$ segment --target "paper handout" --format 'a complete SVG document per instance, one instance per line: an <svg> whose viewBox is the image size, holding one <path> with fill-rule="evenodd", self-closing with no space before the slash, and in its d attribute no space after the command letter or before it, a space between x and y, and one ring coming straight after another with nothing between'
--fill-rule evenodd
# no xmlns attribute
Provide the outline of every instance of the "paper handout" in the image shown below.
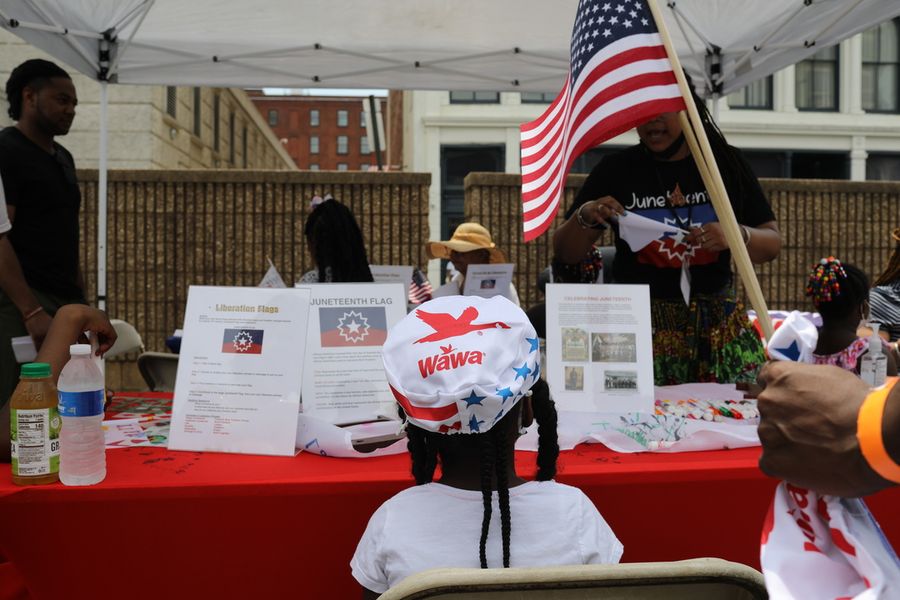
<svg viewBox="0 0 900 600"><path fill-rule="evenodd" d="M185 315L184 338L181 346L173 404L169 449L282 455L292 455L294 450L310 293L302 289L277 289L191 286Z"/></svg>

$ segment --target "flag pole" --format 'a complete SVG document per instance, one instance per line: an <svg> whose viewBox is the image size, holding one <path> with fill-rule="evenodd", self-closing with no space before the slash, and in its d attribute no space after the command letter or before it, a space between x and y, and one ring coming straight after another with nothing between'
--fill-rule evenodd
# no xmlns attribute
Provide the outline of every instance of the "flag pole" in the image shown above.
<svg viewBox="0 0 900 600"><path fill-rule="evenodd" d="M710 197L741 279L766 339L771 339L773 328L764 297L736 218L701 120L661 13L655 0L646 0L650 9L671 64L687 108L687 118L683 112L679 114L686 139Z"/></svg>

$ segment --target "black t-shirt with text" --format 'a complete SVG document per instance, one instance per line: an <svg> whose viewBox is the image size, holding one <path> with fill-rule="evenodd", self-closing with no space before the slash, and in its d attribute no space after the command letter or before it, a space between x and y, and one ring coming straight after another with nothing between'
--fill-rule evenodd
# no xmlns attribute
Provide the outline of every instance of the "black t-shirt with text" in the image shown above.
<svg viewBox="0 0 900 600"><path fill-rule="evenodd" d="M0 131L0 175L3 181L7 204L15 206L15 215L12 229L8 235L21 266L28 285L35 289L74 300L81 299L83 294L78 284L79 242L79 213L81 198L76 178L74 161L70 153L59 144L54 143L55 152L51 155L31 141L15 127L9 126Z"/></svg>
<svg viewBox="0 0 900 600"><path fill-rule="evenodd" d="M638 145L604 158L591 172L567 213L567 219L584 203L605 196L612 196L627 210L657 221L674 225L686 231L710 222L718 221L708 194L692 157L674 161L654 160L643 147ZM690 261L691 287L693 293L714 293L731 284L730 251L714 252L693 248L670 236L662 236L635 253L619 235L618 227L613 225L616 236L616 257L612 268L616 283L649 284L651 298L681 298L680 283L682 265L686 255ZM738 222L753 227L774 220L774 215L758 182L754 178L752 186L745 186L742 199L731 199ZM675 198L683 198L683 206L672 206L668 198L674 193ZM745 160L736 149L732 149L741 160Z"/></svg>

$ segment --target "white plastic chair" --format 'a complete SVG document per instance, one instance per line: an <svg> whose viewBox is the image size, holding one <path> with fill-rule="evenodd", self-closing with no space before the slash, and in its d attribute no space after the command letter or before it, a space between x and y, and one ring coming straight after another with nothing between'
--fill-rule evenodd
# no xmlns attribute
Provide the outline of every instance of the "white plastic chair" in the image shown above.
<svg viewBox="0 0 900 600"><path fill-rule="evenodd" d="M119 319L111 319L110 322L116 332L117 336L116 342L105 355L107 359L131 353L142 353L144 348L141 336L133 326L127 322Z"/></svg>

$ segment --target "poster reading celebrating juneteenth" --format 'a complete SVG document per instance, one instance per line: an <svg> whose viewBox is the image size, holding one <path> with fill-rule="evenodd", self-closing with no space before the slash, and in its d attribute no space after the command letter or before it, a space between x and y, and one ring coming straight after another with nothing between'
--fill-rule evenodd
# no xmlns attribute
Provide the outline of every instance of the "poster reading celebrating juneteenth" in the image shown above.
<svg viewBox="0 0 900 600"><path fill-rule="evenodd" d="M184 333L178 364L169 445L171 449L286 455L294 454L303 360L309 312L309 290L192 286L189 291L184 324Z"/></svg>
<svg viewBox="0 0 900 600"><path fill-rule="evenodd" d="M403 284L398 283L368 283L364 284L320 284L299 286L310 291L310 309L306 352L304 362L302 404L304 413L313 415L336 424L343 424L374 420L391 414L393 403L384 373L381 351L388 329L406 315L406 297Z"/></svg>

